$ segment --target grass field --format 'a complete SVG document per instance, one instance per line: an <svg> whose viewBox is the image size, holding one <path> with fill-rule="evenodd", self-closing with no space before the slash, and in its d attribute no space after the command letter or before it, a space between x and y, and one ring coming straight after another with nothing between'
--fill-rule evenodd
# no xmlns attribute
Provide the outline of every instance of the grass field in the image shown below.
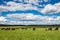
<svg viewBox="0 0 60 40"><path fill-rule="evenodd" d="M13 30L0 30L0 40L60 40L60 27L58 31L54 30L54 27L52 31L48 30L50 31L45 31L46 28L36 28L36 30L31 29L33 28L28 28L27 30L23 29L19 28L21 29Z"/></svg>

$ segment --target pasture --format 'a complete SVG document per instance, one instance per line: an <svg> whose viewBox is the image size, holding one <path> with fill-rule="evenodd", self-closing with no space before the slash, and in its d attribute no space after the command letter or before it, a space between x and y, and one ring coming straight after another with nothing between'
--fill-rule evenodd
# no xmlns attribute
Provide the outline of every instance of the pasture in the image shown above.
<svg viewBox="0 0 60 40"><path fill-rule="evenodd" d="M7 27L0 27L0 40L60 40L60 27L59 30L55 30L55 28L53 27L52 30L47 30L47 31L45 29L48 29L47 27L46 28L42 28L42 27L35 27L35 29L33 30L33 27L24 27L24 26L23 27L18 27L18 26L17 27L9 27L9 28L20 28L15 30L1 30L1 28L7 28ZM26 29L23 29L26 28ZM23 28L24 27L24 28Z"/></svg>

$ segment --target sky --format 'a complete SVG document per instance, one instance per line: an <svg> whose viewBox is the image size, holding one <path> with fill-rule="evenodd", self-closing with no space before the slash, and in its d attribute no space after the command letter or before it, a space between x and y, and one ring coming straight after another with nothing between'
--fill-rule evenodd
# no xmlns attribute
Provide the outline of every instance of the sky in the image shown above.
<svg viewBox="0 0 60 40"><path fill-rule="evenodd" d="M60 24L60 0L0 0L0 24L14 25L55 25L56 23L56 25Z"/></svg>

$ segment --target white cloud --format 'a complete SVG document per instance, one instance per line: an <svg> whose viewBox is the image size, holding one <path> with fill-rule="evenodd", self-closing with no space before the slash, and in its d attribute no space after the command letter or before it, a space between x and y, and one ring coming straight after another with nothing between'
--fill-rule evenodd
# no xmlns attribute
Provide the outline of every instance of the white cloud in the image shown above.
<svg viewBox="0 0 60 40"><path fill-rule="evenodd" d="M23 4L23 3L16 3L16 2L12 2L12 1L7 2L7 5L6 6L0 5L0 14L1 12L5 12L5 11L17 11L17 10L22 10L22 11L25 11L25 10L37 10L37 11L41 11L41 8L39 8L37 6L33 6L32 3L34 3L35 5L38 5L38 2L39 2L38 0L29 0L29 1L28 0L23 0L27 2L28 1L28 4ZM39 5L39 6L43 6L43 5ZM46 9L46 6L44 10ZM19 0L17 0L18 2ZM43 10L42 12L44 12ZM22 0L21 1L22 1ZM40 0L41 1L41 0ZM43 1L43 0L42 1Z"/></svg>
<svg viewBox="0 0 60 40"><path fill-rule="evenodd" d="M12 0L14 1L23 2L32 3L43 2L49 2L51 0L23 0L25 1L21 0Z"/></svg>
<svg viewBox="0 0 60 40"><path fill-rule="evenodd" d="M47 25L48 23L48 25L55 24L60 24L60 16L55 17L53 16L51 17L47 16L35 15L30 13L28 14L19 14L15 13L17 14L8 14L7 17L11 19L12 19L12 24L16 24L29 25L45 25L43 24ZM22 21L23 20L25 21Z"/></svg>
<svg viewBox="0 0 60 40"><path fill-rule="evenodd" d="M43 8L41 12L45 14L51 14L56 13L60 13L60 2L53 5L51 4L46 5L45 8Z"/></svg>
<svg viewBox="0 0 60 40"><path fill-rule="evenodd" d="M25 2L30 3L37 4L38 0L25 0Z"/></svg>
<svg viewBox="0 0 60 40"><path fill-rule="evenodd" d="M1 11L0 12L8 11L12 11L23 10L21 11L30 10L37 10L39 9L35 6L32 6L32 4L26 4L18 3L10 1L10 2L7 3L7 6L4 6L0 5L0 9Z"/></svg>
<svg viewBox="0 0 60 40"><path fill-rule="evenodd" d="M15 24L19 25L18 24L22 25L20 24L25 25L30 25L28 24L33 25L33 24L36 25L44 24L42 25L47 24L60 24L60 16L55 17L57 18L47 16L35 15L31 13L26 14L22 13L24 14L20 14L16 13L17 14L8 14L7 17L13 20L11 21L10 19L9 21L4 17L1 16L0 19L0 23L5 24L11 24L11 25ZM4 6L0 5L0 13L6 11L12 11L23 10L21 11L29 10L33 10L41 11L42 13L46 13L44 14L48 13L52 14L53 13L59 13L60 11L60 3L57 3L53 5L50 4L46 5L44 9L42 9L42 12L41 9L37 8L37 6L32 6L31 2L32 3L35 2L36 4L35 0L31 1L33 0L30 0L29 3L30 4L24 4L20 3L12 2L11 1L7 3L7 6ZM21 21L24 20L26 21ZM46 0L46 2L47 2L47 1Z"/></svg>
<svg viewBox="0 0 60 40"><path fill-rule="evenodd" d="M0 11L1 9L0 13L7 11L15 11L19 10L23 11L28 10L35 10L40 11L42 9L37 7L38 6L34 6L30 3L26 4L13 2L12 1L8 1L10 2L7 2L7 6L0 5ZM30 0L30 1L31 1L32 0ZM35 1L36 0L34 0L34 1ZM41 6L41 5L40 4L40 6Z"/></svg>
<svg viewBox="0 0 60 40"><path fill-rule="evenodd" d="M34 15L30 13L28 14L10 14L12 15L8 14L7 17L11 18L15 18L16 20L16 18L22 20L35 20L41 16L39 15Z"/></svg>
<svg viewBox="0 0 60 40"><path fill-rule="evenodd" d="M21 2L32 3L37 3L39 1L37 0L23 0L25 1L21 0L12 0L15 1Z"/></svg>
<svg viewBox="0 0 60 40"><path fill-rule="evenodd" d="M47 16L35 15L31 13L27 14L22 13L24 14L19 14L15 13L17 14L7 14L7 17L5 17L1 16L0 19L0 24L5 24L9 25L7 24L14 25L49 25L56 24L60 24L60 16L55 16L57 17L53 16L50 16L52 17ZM12 20L7 20L10 19ZM7 18L9 19L6 19ZM24 20L24 21L23 22L23 20Z"/></svg>
<svg viewBox="0 0 60 40"><path fill-rule="evenodd" d="M1 5L0 8L0 16L2 12L6 12L7 11L7 7L5 7Z"/></svg>
<svg viewBox="0 0 60 40"><path fill-rule="evenodd" d="M51 21L55 20L59 20L60 18L59 16L55 18L56 17L45 16L37 15L31 14L33 13L23 14L25 13L20 14L14 13L16 14L7 14L7 17L16 19L19 20L17 19L22 20L43 20L41 21L46 20Z"/></svg>
<svg viewBox="0 0 60 40"><path fill-rule="evenodd" d="M7 21L6 17L0 16L0 22L3 21Z"/></svg>

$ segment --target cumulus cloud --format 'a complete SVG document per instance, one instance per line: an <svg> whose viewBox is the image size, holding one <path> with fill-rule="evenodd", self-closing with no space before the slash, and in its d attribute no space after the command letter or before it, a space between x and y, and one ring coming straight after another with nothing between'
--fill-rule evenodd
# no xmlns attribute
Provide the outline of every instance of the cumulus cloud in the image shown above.
<svg viewBox="0 0 60 40"><path fill-rule="evenodd" d="M7 2L7 6L4 6L0 5L0 9L1 11L0 12L8 11L12 11L23 10L21 11L30 10L38 10L38 8L37 7L32 5L33 4L26 4L18 3L10 1L11 2Z"/></svg>
<svg viewBox="0 0 60 40"><path fill-rule="evenodd" d="M51 14L56 13L60 13L60 2L53 5L51 4L46 5L45 8L43 8L41 12L45 14Z"/></svg>
<svg viewBox="0 0 60 40"><path fill-rule="evenodd" d="M17 14L8 14L7 17L13 20L10 22L13 24L15 24L19 25L17 24L28 25L48 25L46 24L50 25L55 24L59 24L60 22L60 16L56 17L52 16L52 17L47 16L35 15L30 13L28 14L19 14L15 13Z"/></svg>
<svg viewBox="0 0 60 40"><path fill-rule="evenodd" d="M24 10L38 10L38 11L41 10L37 6L33 6L32 4L36 5L37 4L38 5L38 2L42 1L42 0L39 1L37 0L24 0L24 2L29 2L27 4L23 4L23 3L16 3L16 2L12 2L12 1L10 1L6 3L7 5L6 6L0 5L0 9L1 11L0 12L4 12L4 11L17 11L17 10L23 10L24 11ZM22 1L22 0L17 0L17 1ZM15 0L16 1L16 0ZM45 1L45 0L44 1ZM41 6L41 5L40 6Z"/></svg>
<svg viewBox="0 0 60 40"><path fill-rule="evenodd" d="M6 16L10 18L14 18L17 19L15 18L22 20L36 20L43 19L43 17L42 19L40 15L35 15L30 13L28 14L19 14L15 13L17 14L9 14Z"/></svg>
<svg viewBox="0 0 60 40"><path fill-rule="evenodd" d="M5 12L5 11L17 11L17 10L25 11L25 10L37 10L37 11L40 11L42 9L37 7L37 6L34 6L31 4L36 1L37 2L37 0L33 0L33 2L32 2L32 0L29 0L29 2L32 2L32 3L28 3L28 4L23 4L23 3L16 3L16 2L9 1L9 2L8 1L6 6L0 5L0 10L1 10L0 13ZM40 6L42 6L40 5Z"/></svg>
<svg viewBox="0 0 60 40"><path fill-rule="evenodd" d="M12 15L8 14L7 17L11 18L15 18L16 20L16 18L22 20L35 20L41 16L37 15L34 15L30 13L28 14L10 14Z"/></svg>
<svg viewBox="0 0 60 40"><path fill-rule="evenodd" d="M8 19L7 21L6 17L0 16L0 24L9 24L7 23Z"/></svg>
<svg viewBox="0 0 60 40"><path fill-rule="evenodd" d="M43 2L44 1L45 2L49 2L49 0L23 0L25 1L21 0L12 0L15 1L23 2L32 3Z"/></svg>
<svg viewBox="0 0 60 40"><path fill-rule="evenodd" d="M0 22L3 21L7 21L6 17L0 16Z"/></svg>
<svg viewBox="0 0 60 40"><path fill-rule="evenodd" d="M11 1L7 2L7 6L4 6L0 5L0 11L1 9L0 13L3 12L8 11L12 11L23 10L21 11L30 10L36 10L43 13L47 13L52 12L50 13L54 12L53 13L58 9L54 6L58 6L57 7L60 5L56 5L58 4L60 3L55 4L55 5L47 4L49 5L45 6L45 8L41 11L42 8L38 8L37 6L33 6L32 3L36 3L36 4L41 1L45 1L46 1L46 2L50 0L40 0L40 1L36 0L23 0L26 1L27 2L28 1L28 4L19 3L13 2ZM57 12L59 12L59 7L58 10ZM42 6L41 4L40 6ZM18 1L19 1L20 0L18 0ZM49 11L46 11L47 10ZM21 0L21 1L22 1L22 0Z"/></svg>
<svg viewBox="0 0 60 40"><path fill-rule="evenodd" d="M21 14L16 13L14 14L7 14L7 18L11 20L7 20L6 17L2 17L1 15L0 19L0 23L5 24L18 25L42 25L47 24L45 25L49 24L47 25L54 24L60 24L60 16L55 17L53 16L47 16L35 15L31 13L26 14L22 13L23 14L19 13ZM29 3L27 4L18 3L14 2L11 1L7 3L7 6L4 6L0 5L0 9L1 11L0 12L11 11L23 10L21 11L30 10L36 10L43 13L43 14L47 14L45 13L49 14L56 13L60 13L60 3L57 3L53 5L51 4L46 5L42 10L37 7L38 6L33 6L31 3L35 2L35 0L31 1L33 0L29 0ZM48 1L46 0L45 0L46 2ZM27 2L27 1L26 0L26 2Z"/></svg>
<svg viewBox="0 0 60 40"><path fill-rule="evenodd" d="M2 17L1 15L0 20L0 24L15 25L51 25L56 24L60 24L60 16L54 17L56 16L50 16L52 17L48 16L35 15L31 13L26 14L22 13L23 14L19 14L15 13L17 14L7 14L7 18L9 19L6 19L6 17ZM12 20L7 20L10 19Z"/></svg>
<svg viewBox="0 0 60 40"><path fill-rule="evenodd" d="M0 16L2 12L6 12L7 11L7 7L5 7L1 5L0 6Z"/></svg>
<svg viewBox="0 0 60 40"><path fill-rule="evenodd" d="M12 0L16 2L17 1L21 3L25 3L32 4L40 6L42 5L38 3L50 2L49 1L51 0ZM43 4L42 6L44 6Z"/></svg>
<svg viewBox="0 0 60 40"><path fill-rule="evenodd" d="M15 1L21 2L32 3L36 3L40 0L12 0Z"/></svg>
<svg viewBox="0 0 60 40"><path fill-rule="evenodd" d="M24 0L24 2L31 3L37 3L39 1L37 0Z"/></svg>
<svg viewBox="0 0 60 40"><path fill-rule="evenodd" d="M53 17L47 16L35 15L31 13L26 14L22 13L23 14L19 14L15 13L17 14L7 14L7 17L12 18L23 20L46 20L50 21L55 20L59 20L60 19L59 15L58 17Z"/></svg>

